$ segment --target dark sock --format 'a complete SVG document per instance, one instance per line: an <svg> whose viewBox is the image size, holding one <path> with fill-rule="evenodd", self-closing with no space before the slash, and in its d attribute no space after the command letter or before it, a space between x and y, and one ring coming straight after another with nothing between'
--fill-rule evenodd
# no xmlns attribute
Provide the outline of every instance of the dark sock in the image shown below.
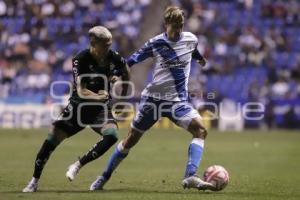
<svg viewBox="0 0 300 200"><path fill-rule="evenodd" d="M113 144L117 142L117 137L113 135L107 135L102 137L104 138L99 142L94 145L83 157L79 160L80 164L83 166L88 163L98 158L106 152Z"/></svg>
<svg viewBox="0 0 300 200"><path fill-rule="evenodd" d="M47 161L51 154L55 149L57 145L52 144L51 142L46 139L43 144L40 150L37 155L35 162L35 166L33 176L34 178L38 178L39 179L42 173L44 167Z"/></svg>

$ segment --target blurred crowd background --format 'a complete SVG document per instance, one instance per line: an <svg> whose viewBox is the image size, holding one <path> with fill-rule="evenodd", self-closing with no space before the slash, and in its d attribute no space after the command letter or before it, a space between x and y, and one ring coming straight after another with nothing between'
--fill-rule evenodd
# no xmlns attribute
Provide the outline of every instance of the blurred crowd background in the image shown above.
<svg viewBox="0 0 300 200"><path fill-rule="evenodd" d="M263 127L274 128L300 128L300 1L292 0L171 0L162 2L180 6L185 10L186 18L185 29L194 33L199 39L198 49L205 56L208 61L207 65L201 70L197 64L193 62L190 84L190 90L193 95L192 101L199 111L210 108L204 106L203 102L211 102L220 103L225 99L242 104L249 102L261 102L265 107L265 116L263 120L246 121L245 126L251 128L259 128ZM72 67L71 58L79 51L88 47L87 30L93 26L101 24L107 27L112 31L114 39L113 48L126 58L146 41L142 36L151 34L151 31L158 27L156 34L163 31L162 13L156 17L156 10L164 11L159 0L80 0L76 1L66 0L0 0L0 102L11 104L31 103L45 104L57 101L50 96L50 83L54 81L72 81ZM136 98L145 84L151 80L151 67L146 67L139 66L140 70ZM67 94L69 88L65 85L54 89L57 95Z"/></svg>

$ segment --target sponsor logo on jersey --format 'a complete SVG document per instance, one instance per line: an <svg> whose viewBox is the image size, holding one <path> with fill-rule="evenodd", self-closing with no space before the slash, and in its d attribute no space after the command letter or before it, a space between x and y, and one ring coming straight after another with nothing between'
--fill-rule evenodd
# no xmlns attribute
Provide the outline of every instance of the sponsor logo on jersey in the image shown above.
<svg viewBox="0 0 300 200"><path fill-rule="evenodd" d="M174 60L165 60L167 61L162 61L164 62L160 64L162 68L185 68L188 64L189 62L188 61Z"/></svg>

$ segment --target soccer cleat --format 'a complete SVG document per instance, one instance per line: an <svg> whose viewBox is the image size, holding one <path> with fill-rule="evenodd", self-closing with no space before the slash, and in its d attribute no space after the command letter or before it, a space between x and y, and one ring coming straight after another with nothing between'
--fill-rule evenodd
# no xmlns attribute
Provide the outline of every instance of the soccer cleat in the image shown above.
<svg viewBox="0 0 300 200"><path fill-rule="evenodd" d="M215 188L211 183L207 182L204 181L199 178L198 176L194 175L195 176L191 176L186 178L182 181L182 184L184 189L195 188L199 190L214 190Z"/></svg>
<svg viewBox="0 0 300 200"><path fill-rule="evenodd" d="M67 177L69 181L73 181L75 178L75 177L79 171L81 167L81 165L79 161L77 161L68 167L68 171L66 173L66 177Z"/></svg>
<svg viewBox="0 0 300 200"><path fill-rule="evenodd" d="M103 176L98 176L100 177L96 177L98 178L92 183L90 187L90 191L102 190L103 188L103 187L107 181L107 179Z"/></svg>
<svg viewBox="0 0 300 200"><path fill-rule="evenodd" d="M38 183L37 183L30 181L26 187L22 190L22 192L27 193L36 192L38 187Z"/></svg>

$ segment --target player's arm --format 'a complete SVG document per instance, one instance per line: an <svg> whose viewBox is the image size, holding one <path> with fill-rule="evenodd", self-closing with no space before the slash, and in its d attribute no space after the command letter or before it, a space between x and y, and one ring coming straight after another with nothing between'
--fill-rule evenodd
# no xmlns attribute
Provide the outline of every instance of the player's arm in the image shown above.
<svg viewBox="0 0 300 200"><path fill-rule="evenodd" d="M200 53L197 48L198 47L196 47L193 52L192 54L192 58L196 60L201 66L205 66L206 64L206 60Z"/></svg>
<svg viewBox="0 0 300 200"><path fill-rule="evenodd" d="M126 63L124 68L123 66L121 73L122 73L121 77L123 82L122 87L121 96L126 96L128 91L128 83L130 79L130 77L129 68L127 64Z"/></svg>
<svg viewBox="0 0 300 200"><path fill-rule="evenodd" d="M145 43L143 47L130 56L127 60L127 63L129 67L130 67L136 64L141 62L150 57L153 57L152 43L149 41Z"/></svg>
<svg viewBox="0 0 300 200"><path fill-rule="evenodd" d="M86 83L84 83L83 79L80 79L80 77L77 77L76 83L77 85L77 90L78 94L81 98L93 100L102 101L107 100L109 96L108 92L104 90L99 90L98 93L94 93L94 92L86 88Z"/></svg>
<svg viewBox="0 0 300 200"><path fill-rule="evenodd" d="M95 93L87 88L86 77L80 76L84 74L82 71L83 71L84 64L79 60L81 59L73 59L73 73L75 82L75 86L80 97L80 98L101 101L108 99L108 94L106 91L102 90L101 90L97 93Z"/></svg>
<svg viewBox="0 0 300 200"><path fill-rule="evenodd" d="M117 52L114 57L114 62L116 66L116 68L113 73L113 75L110 80L112 83L116 82L119 78L119 76L122 80L123 81L122 86L121 96L125 96L127 95L128 87L128 82L130 79L129 67L128 66L124 58L122 58Z"/></svg>
<svg viewBox="0 0 300 200"><path fill-rule="evenodd" d="M113 82L117 81L120 77L122 80L121 91L121 95L122 97L126 97L127 96L128 88L129 84L128 83L130 79L130 75L129 68L124 58L123 58L117 53L115 53L114 58L114 63L116 66L116 67L113 72L113 75L110 81ZM125 106L120 104L115 107L115 113L117 114L121 114Z"/></svg>

